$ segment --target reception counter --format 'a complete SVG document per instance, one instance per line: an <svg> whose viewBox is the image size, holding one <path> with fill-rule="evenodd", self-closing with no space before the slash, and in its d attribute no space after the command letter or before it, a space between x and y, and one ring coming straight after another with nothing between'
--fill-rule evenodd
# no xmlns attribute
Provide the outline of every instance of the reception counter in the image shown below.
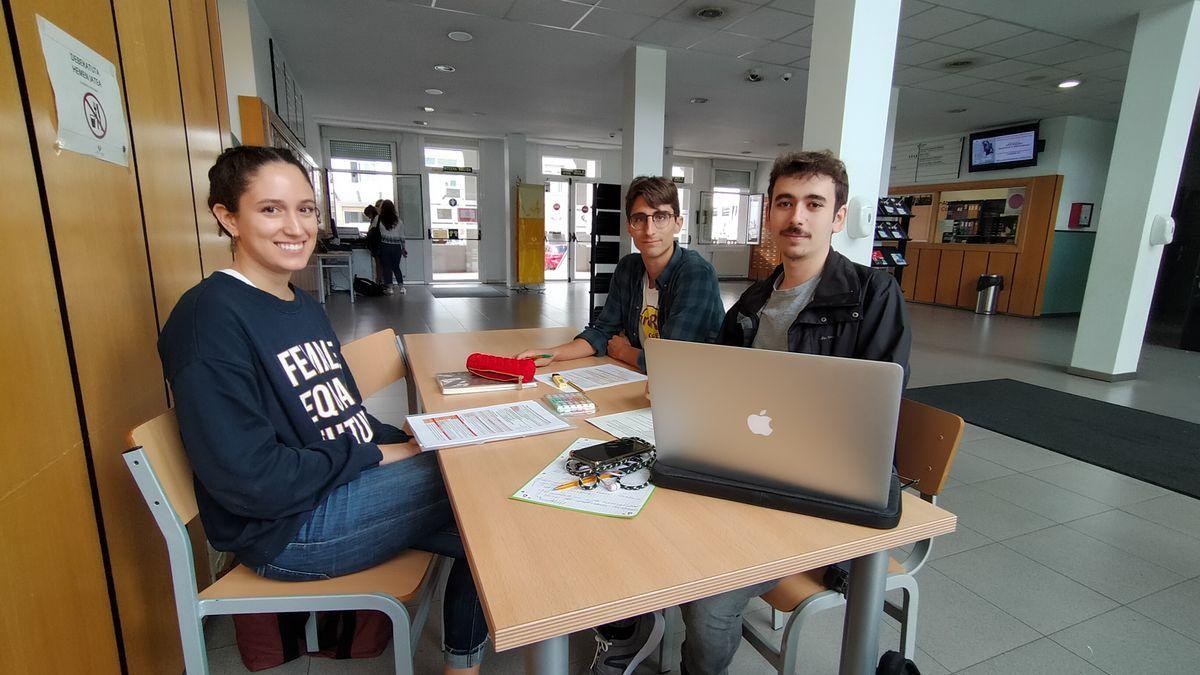
<svg viewBox="0 0 1200 675"><path fill-rule="evenodd" d="M914 217L910 223L907 253L908 266L901 278L901 289L909 301L973 309L976 301L976 283L981 274L998 274L1004 277L1004 287L998 298L997 310L1002 313L1031 317L1040 316L1063 176L1059 175L890 188L889 195L914 197Z"/></svg>

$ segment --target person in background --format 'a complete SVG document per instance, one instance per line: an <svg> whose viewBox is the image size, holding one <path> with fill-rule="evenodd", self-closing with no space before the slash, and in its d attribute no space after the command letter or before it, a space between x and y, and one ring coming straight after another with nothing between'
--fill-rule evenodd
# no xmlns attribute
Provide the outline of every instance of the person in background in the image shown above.
<svg viewBox="0 0 1200 675"><path fill-rule="evenodd" d="M407 256L405 240L403 236L403 223L399 217L395 204L390 200L383 200L379 210L378 225L380 236L379 257L382 267L382 282L385 287L384 293L393 294L393 283L397 285L401 294L406 293L400 264L402 259Z"/></svg>
<svg viewBox="0 0 1200 675"><path fill-rule="evenodd" d="M680 247L675 238L683 225L677 189L668 177L638 177L630 184L625 201L628 231L639 252L627 255L619 261L612 277L608 296L600 313L572 342L553 347L527 350L518 354L516 358L535 358L537 366L596 355L612 357L645 372L645 358L641 346L647 338L660 338L710 343L716 340L724 310L715 271L711 264L694 251Z"/></svg>
<svg viewBox="0 0 1200 675"><path fill-rule="evenodd" d="M403 431L379 421L365 410L352 373L346 368L339 342L320 304L290 284L291 273L305 268L317 242L318 208L305 169L288 150L242 145L224 151L209 172L209 207L223 230L234 239L234 267L217 271L183 294L163 327L157 347L175 399L179 430L193 471L199 514L211 544L266 578L289 581L328 579L373 567L412 547L453 558L443 602L443 653L446 673L477 673L485 650L488 630L434 453L420 453Z"/></svg>
<svg viewBox="0 0 1200 675"><path fill-rule="evenodd" d="M898 363L904 368L907 381L911 334L904 299L895 278L884 271L854 263L832 248L832 236L844 228L849 187L847 170L841 161L827 151L788 153L776 159L770 176L766 222L782 261L768 278L751 285L725 316L719 342L726 345ZM718 675L726 672L742 639L742 616L750 599L768 592L778 582L772 581L690 602L681 607L687 633L682 652L682 672L688 675Z"/></svg>

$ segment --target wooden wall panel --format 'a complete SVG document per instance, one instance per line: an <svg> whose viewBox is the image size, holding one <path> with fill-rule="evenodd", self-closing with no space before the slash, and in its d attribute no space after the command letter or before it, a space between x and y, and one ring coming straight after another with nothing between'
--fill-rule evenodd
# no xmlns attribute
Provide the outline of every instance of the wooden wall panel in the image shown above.
<svg viewBox="0 0 1200 675"><path fill-rule="evenodd" d="M919 264L916 276L914 299L920 302L933 303L935 299L938 273L940 264L941 251L937 249L924 248L920 250Z"/></svg>
<svg viewBox="0 0 1200 675"><path fill-rule="evenodd" d="M56 126L54 98L41 53L35 15L42 15L114 63L119 63L112 8L108 0L10 0L24 68L52 229L55 233L57 252L91 454L106 533L107 546L129 671L133 673L179 672L181 665L178 640L168 619L174 613L159 534L119 455L127 449L126 433L136 425L160 413L167 405L156 345L157 334L147 257L133 169L70 152L55 153ZM110 124L125 121L110 114Z"/></svg>
<svg viewBox="0 0 1200 675"><path fill-rule="evenodd" d="M129 115L138 170L138 180L154 283L154 292L160 325L165 321L180 296L202 279L187 143L173 44L170 3L166 0L115 0L114 6L121 45Z"/></svg>
<svg viewBox="0 0 1200 675"><path fill-rule="evenodd" d="M962 266L957 303L960 308L974 309L978 295L977 282L980 275L986 274L989 254L987 252L974 251L965 253Z"/></svg>
<svg viewBox="0 0 1200 675"><path fill-rule="evenodd" d="M1027 193L1028 201L1025 208L1029 210L1023 225L1026 231L1022 234L1021 251L1015 262L1012 290L1008 313L1026 316L1037 316L1038 300L1044 287L1048 247L1056 219L1062 176L1054 175L1034 178Z"/></svg>
<svg viewBox="0 0 1200 675"><path fill-rule="evenodd" d="M20 252L12 254L0 268L0 287L5 290L4 321L0 323L0 365L6 384L0 414L0 580L0 672L117 673L119 669L116 640L68 356L50 250L8 32L0 31L0 185L4 186L5 206L0 211L0 236L6 242L20 242Z"/></svg>
<svg viewBox="0 0 1200 675"><path fill-rule="evenodd" d="M959 284L963 263L963 251L944 250L941 255L939 265L936 286L935 300L937 304L956 306L959 292Z"/></svg>
<svg viewBox="0 0 1200 675"><path fill-rule="evenodd" d="M1013 272L1017 257L1016 253L1001 253L991 252L988 258L987 274L1002 274L1004 281L1004 286L997 299L997 311L1003 313L1009 312Z"/></svg>
<svg viewBox="0 0 1200 675"><path fill-rule="evenodd" d="M190 2L171 2L175 40L191 164L191 179L194 190L197 230L199 235L203 275L207 276L216 270L228 267L233 263L229 237L220 236L216 223L207 206L208 181L207 172L223 149L213 55L209 29L207 2L195 0ZM224 94L223 81L219 91Z"/></svg>
<svg viewBox="0 0 1200 675"><path fill-rule="evenodd" d="M206 13L210 47L210 55L213 69L214 85L214 91L217 103L218 121L222 148L232 147L228 99L224 66L222 40L219 28L219 21L218 0L206 0Z"/></svg>
<svg viewBox="0 0 1200 675"><path fill-rule="evenodd" d="M900 278L900 285L902 293L907 300L913 300L914 297L920 253L919 249L915 249L910 245L907 250L906 257L909 264L904 268Z"/></svg>

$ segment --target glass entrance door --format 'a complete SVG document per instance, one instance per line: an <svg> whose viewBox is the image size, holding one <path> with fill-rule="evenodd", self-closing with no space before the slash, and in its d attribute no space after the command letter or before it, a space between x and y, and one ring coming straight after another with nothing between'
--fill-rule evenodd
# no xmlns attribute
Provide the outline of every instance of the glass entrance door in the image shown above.
<svg viewBox="0 0 1200 675"><path fill-rule="evenodd" d="M553 179L547 181L545 196L545 280L571 281L590 278L590 263L593 183L568 179L557 180Z"/></svg>
<svg viewBox="0 0 1200 675"><path fill-rule="evenodd" d="M430 186L431 237L432 251L432 281L437 282L477 282L480 278L479 253L479 231L477 176L468 174L430 172L429 176Z"/></svg>

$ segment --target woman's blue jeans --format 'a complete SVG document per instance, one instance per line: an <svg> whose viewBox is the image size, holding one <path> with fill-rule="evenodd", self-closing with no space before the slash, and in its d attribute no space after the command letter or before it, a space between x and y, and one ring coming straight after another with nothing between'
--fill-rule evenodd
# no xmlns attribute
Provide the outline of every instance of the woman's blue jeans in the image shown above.
<svg viewBox="0 0 1200 675"><path fill-rule="evenodd" d="M463 668L481 663L487 639L487 627L434 452L421 454L408 459L366 470L356 478L332 491L286 548L270 563L254 569L259 575L274 579L299 581L325 579L357 572L379 564L410 548L454 558L443 599L443 649L447 666Z"/></svg>

